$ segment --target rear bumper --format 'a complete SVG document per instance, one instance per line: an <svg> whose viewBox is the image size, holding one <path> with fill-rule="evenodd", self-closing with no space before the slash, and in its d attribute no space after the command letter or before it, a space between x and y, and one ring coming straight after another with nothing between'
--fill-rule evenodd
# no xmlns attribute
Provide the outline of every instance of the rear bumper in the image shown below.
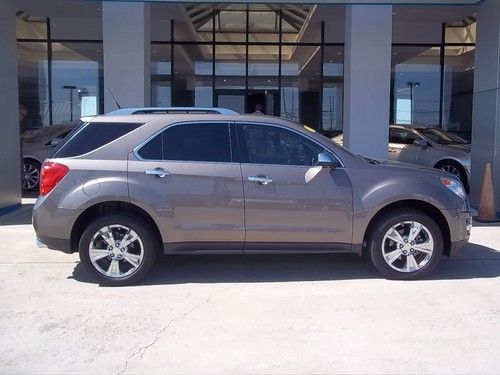
<svg viewBox="0 0 500 375"><path fill-rule="evenodd" d="M38 236L36 240L37 246L41 248L48 248L48 249L61 251L69 254L73 253L71 248L71 244L69 239L65 239L50 237L42 236Z"/></svg>
<svg viewBox="0 0 500 375"><path fill-rule="evenodd" d="M68 238L60 238L70 235L74 221L80 212L76 210L66 209L59 208L50 198L50 196L47 196L38 198L33 208L32 221L35 232L37 237L36 242L38 247L43 247L68 253L74 252L71 248L71 240Z"/></svg>

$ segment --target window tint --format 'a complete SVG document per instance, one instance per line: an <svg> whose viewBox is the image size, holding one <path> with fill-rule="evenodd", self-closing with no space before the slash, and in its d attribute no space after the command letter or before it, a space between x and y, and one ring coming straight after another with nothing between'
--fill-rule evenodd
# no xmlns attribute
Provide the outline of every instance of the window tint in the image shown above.
<svg viewBox="0 0 500 375"><path fill-rule="evenodd" d="M419 137L414 133L410 131L404 129L394 128L390 128L389 135L389 142L391 143L406 144L413 144L414 140L418 139Z"/></svg>
<svg viewBox="0 0 500 375"><path fill-rule="evenodd" d="M318 154L324 150L322 147L302 136L293 132L279 127L258 125L241 125L243 140L243 144L246 144L246 152L244 151L243 159L250 163L263 164L290 165L295 165L310 166L315 165Z"/></svg>
<svg viewBox="0 0 500 375"><path fill-rule="evenodd" d="M137 128L143 124L139 123L104 123L94 122L92 123L84 123L76 132L73 136L68 137L67 141L63 143L60 147L56 149L52 157L62 158L67 157L71 157L85 154L111 142Z"/></svg>
<svg viewBox="0 0 500 375"><path fill-rule="evenodd" d="M139 156L144 159L149 160L163 160L163 142L162 135L158 134L143 146L142 146L138 152Z"/></svg>
<svg viewBox="0 0 500 375"><path fill-rule="evenodd" d="M205 123L201 124L187 124L177 125L170 127L152 139L137 152L143 159L152 160L204 161L207 162L231 162L229 132L229 126L225 123Z"/></svg>
<svg viewBox="0 0 500 375"><path fill-rule="evenodd" d="M191 161L224 162L231 162L229 132L229 126L225 123L205 123L203 124L189 124L177 125L166 129L163 133L163 159L168 160Z"/></svg>

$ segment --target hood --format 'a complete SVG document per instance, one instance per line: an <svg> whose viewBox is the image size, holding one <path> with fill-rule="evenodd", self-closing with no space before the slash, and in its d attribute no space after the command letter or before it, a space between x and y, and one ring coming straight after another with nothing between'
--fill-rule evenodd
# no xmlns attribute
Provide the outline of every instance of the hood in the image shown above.
<svg viewBox="0 0 500 375"><path fill-rule="evenodd" d="M409 172L415 172L419 173L426 172L437 175L446 177L447 173L437 169L420 165L401 162L389 160L376 165L385 169L389 169L393 170L398 169L402 171Z"/></svg>
<svg viewBox="0 0 500 375"><path fill-rule="evenodd" d="M468 153L472 152L471 151L471 144L451 144L447 145L444 145L444 147L451 148L451 149L464 151ZM441 146L443 146L442 144Z"/></svg>

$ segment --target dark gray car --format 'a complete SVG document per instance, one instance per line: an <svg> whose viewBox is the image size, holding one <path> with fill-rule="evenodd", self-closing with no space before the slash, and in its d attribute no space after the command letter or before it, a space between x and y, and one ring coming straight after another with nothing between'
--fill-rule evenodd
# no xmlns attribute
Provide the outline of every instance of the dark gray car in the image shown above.
<svg viewBox="0 0 500 375"><path fill-rule="evenodd" d="M33 222L38 240L50 248L70 253L78 251L83 265L94 278L103 284L122 285L136 282L146 275L153 265L158 251L166 253L260 253L325 252L368 253L376 268L387 278L416 279L426 276L436 266L442 255L453 256L468 240L471 222L467 197L458 178L438 170L378 163L357 157L316 132L285 120L263 116L217 115L209 114L157 115L99 116L82 126L60 146L42 168L41 195L33 209Z"/></svg>

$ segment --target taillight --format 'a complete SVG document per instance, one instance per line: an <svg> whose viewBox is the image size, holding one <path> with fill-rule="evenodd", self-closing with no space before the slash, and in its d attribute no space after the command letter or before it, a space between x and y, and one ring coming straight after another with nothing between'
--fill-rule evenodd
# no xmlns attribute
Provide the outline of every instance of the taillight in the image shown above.
<svg viewBox="0 0 500 375"><path fill-rule="evenodd" d="M53 162L43 162L41 169L40 192L41 196L47 195L65 176L69 172L69 168L65 165L59 163Z"/></svg>

